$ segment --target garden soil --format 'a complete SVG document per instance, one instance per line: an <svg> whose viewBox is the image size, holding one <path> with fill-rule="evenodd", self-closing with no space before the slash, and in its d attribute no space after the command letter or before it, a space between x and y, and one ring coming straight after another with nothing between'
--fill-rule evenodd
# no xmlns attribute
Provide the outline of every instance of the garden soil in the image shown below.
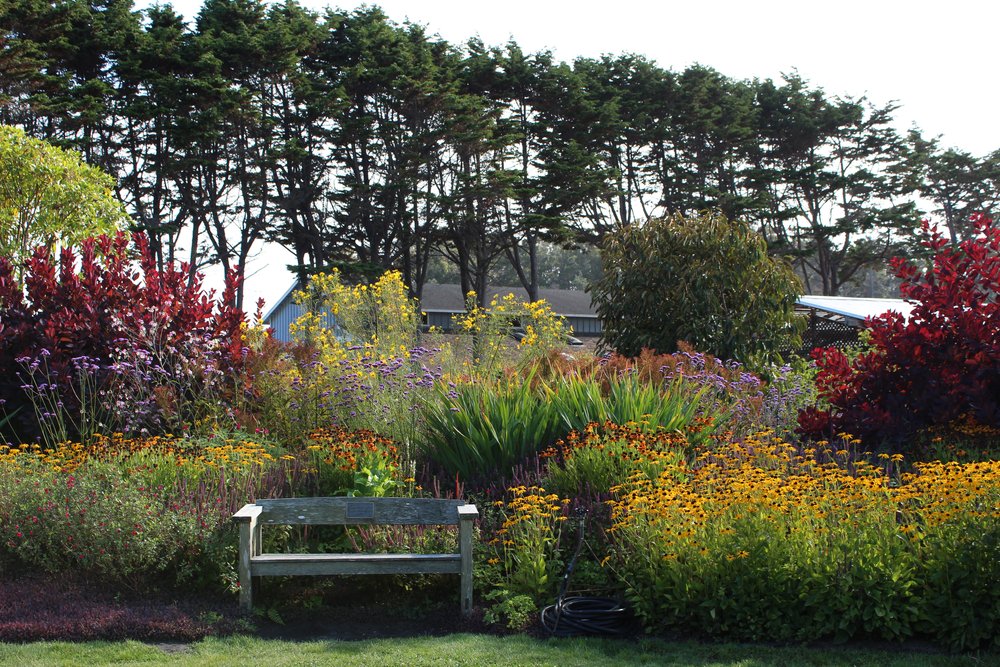
<svg viewBox="0 0 1000 667"><path fill-rule="evenodd" d="M444 635L459 632L494 633L498 630L485 624L478 608L469 619L460 615L457 600L452 604L425 601L418 593L408 592L392 600L364 600L356 590L344 590L345 596L340 602L303 595L279 607L264 606L251 616L240 615L235 596L186 595L108 590L106 586L89 585L85 582L29 575L15 577L0 575L0 642L19 642L43 640L79 641L133 639L157 644L166 650L179 651L188 643L211 635L250 634L266 638L354 640L381 638Z"/></svg>

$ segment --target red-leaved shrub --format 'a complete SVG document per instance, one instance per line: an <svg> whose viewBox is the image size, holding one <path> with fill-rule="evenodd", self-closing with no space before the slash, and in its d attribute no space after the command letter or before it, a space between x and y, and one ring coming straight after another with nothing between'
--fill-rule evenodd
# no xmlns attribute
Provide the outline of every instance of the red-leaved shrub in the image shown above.
<svg viewBox="0 0 1000 667"><path fill-rule="evenodd" d="M916 264L897 259L892 262L896 275L902 280L901 295L915 306L908 319L891 312L870 320L870 349L851 360L835 348L816 349L812 353L819 369L817 380L820 397L829 403L829 409L809 408L799 413L800 432L815 436L841 432L882 441L900 440L928 426L945 425L966 414L985 426L1000 426L1000 228L980 214L973 219L975 235L953 247L941 233L924 223L925 245L934 254L932 266L927 271Z"/></svg>
<svg viewBox="0 0 1000 667"><path fill-rule="evenodd" d="M94 370L140 353L144 366L135 371L136 375L154 368L161 377L189 373L188 367L212 357L214 370L223 373L241 364L241 324L246 316L233 306L236 283L228 279L225 294L216 302L213 292L204 290L202 276L190 273L185 265L158 268L145 236L120 234L85 240L78 251L64 247L57 261L46 247L39 247L25 263L23 286L15 277L15 268L7 258L0 257L0 401L7 415L20 408L21 435L31 435L29 416L34 412L21 385L44 382L36 376L26 380L26 360L44 359L43 367L49 383L70 383L80 371L82 359ZM61 393L60 400L71 401L72 390ZM156 384L146 373L146 384Z"/></svg>

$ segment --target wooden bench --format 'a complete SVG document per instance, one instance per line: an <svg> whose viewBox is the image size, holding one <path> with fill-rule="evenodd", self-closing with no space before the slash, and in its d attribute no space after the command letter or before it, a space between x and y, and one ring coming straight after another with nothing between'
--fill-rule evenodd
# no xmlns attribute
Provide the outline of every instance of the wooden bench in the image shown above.
<svg viewBox="0 0 1000 667"><path fill-rule="evenodd" d="M239 574L241 610L249 612L252 607L252 576L455 573L461 575L460 594L461 610L464 615L470 614L472 607L473 522L478 516L477 507L460 500L414 498L358 497L313 497L301 498L262 499L246 505L232 516L240 529ZM323 553L261 553L261 526L266 525L455 525L459 527L458 552L427 554Z"/></svg>

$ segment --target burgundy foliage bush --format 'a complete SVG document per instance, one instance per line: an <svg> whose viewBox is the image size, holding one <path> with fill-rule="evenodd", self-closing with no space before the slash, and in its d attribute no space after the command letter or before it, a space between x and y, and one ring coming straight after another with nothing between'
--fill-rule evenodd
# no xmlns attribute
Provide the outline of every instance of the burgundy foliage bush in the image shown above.
<svg viewBox="0 0 1000 667"><path fill-rule="evenodd" d="M817 381L820 397L829 403L829 408L810 407L799 413L800 432L817 437L843 432L874 441L899 441L926 427L946 425L965 415L985 426L1000 427L1000 227L981 214L973 219L975 235L953 247L941 233L924 223L925 245L934 254L932 266L926 272L918 265L897 259L892 262L896 275L902 280L901 295L915 305L908 320L893 312L870 320L870 349L851 360L835 347L813 350L819 370Z"/></svg>
<svg viewBox="0 0 1000 667"><path fill-rule="evenodd" d="M233 306L236 283L228 279L226 290L218 302L204 289L201 275L191 276L186 265L158 268L144 235L118 235L85 240L78 251L65 247L56 261L47 248L39 247L25 265L23 286L15 277L16 273L9 259L0 257L0 399L7 415L21 407L20 421L23 425L32 411L23 394L23 360L44 357L52 382L68 382L73 371L73 360L85 358L94 364L110 364L123 348L144 351L152 361L165 369L176 369L178 359L193 358L202 360L209 347L223 370L242 364L240 326L246 316Z"/></svg>

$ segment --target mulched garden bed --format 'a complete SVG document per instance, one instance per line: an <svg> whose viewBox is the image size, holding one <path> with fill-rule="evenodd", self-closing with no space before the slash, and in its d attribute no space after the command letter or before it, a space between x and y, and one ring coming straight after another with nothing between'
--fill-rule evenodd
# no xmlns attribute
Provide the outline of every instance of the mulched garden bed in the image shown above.
<svg viewBox="0 0 1000 667"><path fill-rule="evenodd" d="M419 598L419 593L404 601L375 600L358 604L349 602L361 596L351 595L339 604L324 601L317 605L290 604L272 608L265 607L252 617L240 616L235 597L116 592L82 582L29 575L13 578L0 576L0 642L20 642L46 640L86 641L131 639L155 643L195 641L204 637L244 633L269 638L354 640L386 637L435 636L459 632L489 633L497 630L484 624L479 609L470 619L459 616L457 603L432 602L415 606L411 598Z"/></svg>
<svg viewBox="0 0 1000 667"><path fill-rule="evenodd" d="M145 641L192 641L214 634L230 634L244 625L229 600L193 599L177 599L161 595L143 596L113 591L64 578L21 576L15 578L0 578L0 641L17 642L40 640L68 640L72 641L130 639Z"/></svg>
<svg viewBox="0 0 1000 667"><path fill-rule="evenodd" d="M305 586L296 596L294 587L285 586L283 593L293 593L282 607L265 608L250 618L239 615L236 599L193 595L184 598L165 594L127 594L83 582L31 575L18 577L0 576L0 642L121 640L128 639L152 643L170 653L190 651L190 643L208 636L247 634L273 639L300 640L358 640L399 637L440 636L457 633L503 634L503 629L485 623L478 607L470 618L460 617L456 600L415 602L425 598L415 591L393 596L383 587L342 586L327 590L320 604L303 604L316 590ZM858 647L873 650L941 653L943 649L925 641L892 642L856 640L843 644L821 641L810 644L813 648ZM357 605L361 590L387 593ZM541 637L547 635L537 624L527 634ZM682 640L686 637L674 636L663 639ZM642 635L637 627L631 637Z"/></svg>

